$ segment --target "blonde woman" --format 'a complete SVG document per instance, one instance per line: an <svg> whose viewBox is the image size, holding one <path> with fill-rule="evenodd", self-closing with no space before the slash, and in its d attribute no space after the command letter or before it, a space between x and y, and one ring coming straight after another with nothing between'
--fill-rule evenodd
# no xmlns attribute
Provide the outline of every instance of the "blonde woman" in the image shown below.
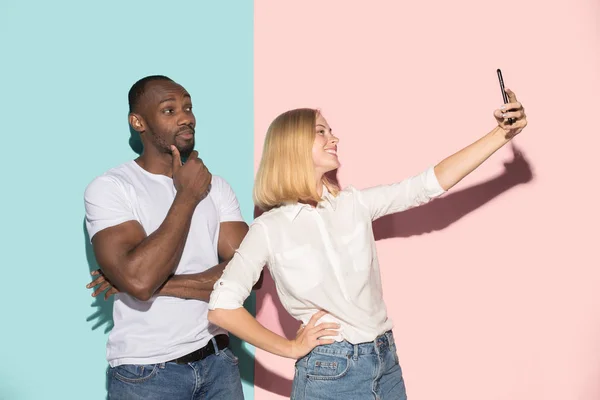
<svg viewBox="0 0 600 400"><path fill-rule="evenodd" d="M383 300L379 265L372 229L372 220L426 203L446 192L527 126L524 110L511 91L507 90L510 102L494 112L498 125L479 140L418 175L394 184L361 190L351 187L341 190L326 178L325 174L339 167L337 147L339 141L320 112L312 109L291 110L278 116L269 127L254 188L255 203L266 212L253 222L243 242L215 285L209 304L208 320L255 346L271 353L297 360L291 399L361 399L407 399L392 332L393 325L387 314ZM265 328L242 307L265 264L269 267L282 304L291 315L303 323L294 340L288 340Z"/></svg>

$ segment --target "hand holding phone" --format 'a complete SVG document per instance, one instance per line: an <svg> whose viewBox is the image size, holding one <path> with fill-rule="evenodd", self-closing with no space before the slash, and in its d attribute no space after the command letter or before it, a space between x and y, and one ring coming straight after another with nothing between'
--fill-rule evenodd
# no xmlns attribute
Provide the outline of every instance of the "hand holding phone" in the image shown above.
<svg viewBox="0 0 600 400"><path fill-rule="evenodd" d="M501 70L497 68L497 72L501 90L503 98L504 104L510 103L506 92L504 83ZM509 125L514 123L514 119L509 117L508 121Z"/></svg>

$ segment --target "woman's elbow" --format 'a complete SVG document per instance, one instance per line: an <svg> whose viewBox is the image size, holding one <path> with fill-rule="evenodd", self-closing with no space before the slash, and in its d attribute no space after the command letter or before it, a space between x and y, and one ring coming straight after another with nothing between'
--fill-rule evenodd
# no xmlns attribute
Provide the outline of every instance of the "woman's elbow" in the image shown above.
<svg viewBox="0 0 600 400"><path fill-rule="evenodd" d="M208 313L208 320L210 323L221 327L222 319L223 318L220 318L222 315L221 311L223 310L216 309L214 310L209 310Z"/></svg>

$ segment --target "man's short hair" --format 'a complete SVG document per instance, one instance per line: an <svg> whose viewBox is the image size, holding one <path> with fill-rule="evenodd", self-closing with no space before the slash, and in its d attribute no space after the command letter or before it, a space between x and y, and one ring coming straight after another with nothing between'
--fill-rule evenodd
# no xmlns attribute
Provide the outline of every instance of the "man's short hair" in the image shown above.
<svg viewBox="0 0 600 400"><path fill-rule="evenodd" d="M142 97L145 92L146 86L149 82L156 81L168 81L173 82L173 80L165 76L161 75L153 75L151 76L147 76L141 79L134 83L130 90L128 94L129 108L129 112L135 112Z"/></svg>

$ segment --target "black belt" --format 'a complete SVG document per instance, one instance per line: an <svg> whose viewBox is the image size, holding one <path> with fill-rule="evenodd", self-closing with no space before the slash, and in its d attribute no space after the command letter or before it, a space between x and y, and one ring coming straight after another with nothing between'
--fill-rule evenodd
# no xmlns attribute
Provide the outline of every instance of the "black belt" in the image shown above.
<svg viewBox="0 0 600 400"><path fill-rule="evenodd" d="M215 347L211 338L205 346L188 354L170 361L168 362L174 362L178 364L185 364L194 362L199 361L215 353ZM220 334L214 337L216 343L219 350L225 349L229 344L229 337L224 334Z"/></svg>

